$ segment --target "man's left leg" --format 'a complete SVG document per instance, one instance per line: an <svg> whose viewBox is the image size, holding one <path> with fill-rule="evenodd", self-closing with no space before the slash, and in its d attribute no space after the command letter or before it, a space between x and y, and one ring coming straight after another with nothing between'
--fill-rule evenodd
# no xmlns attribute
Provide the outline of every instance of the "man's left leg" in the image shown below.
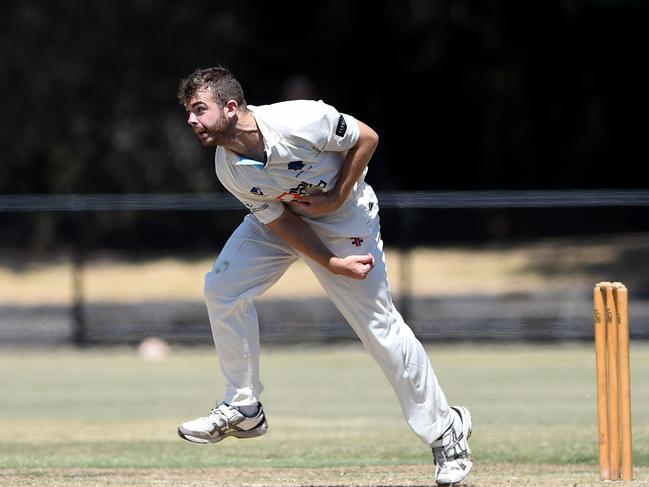
<svg viewBox="0 0 649 487"><path fill-rule="evenodd" d="M457 407L451 408L440 386L425 350L394 306L388 286L385 259L377 218L371 229L371 234L361 239L330 237L320 232L320 236L337 256L371 252L375 258L375 266L365 280L356 280L332 274L309 259L305 259L332 300L353 328L368 351L380 366L395 391L408 424L421 441L432 447L437 465L436 475L438 484L443 485L457 482L467 476L472 466L467 441L471 431L471 418L467 408Z"/></svg>
<svg viewBox="0 0 649 487"><path fill-rule="evenodd" d="M375 266L365 280L356 280L333 274L312 261L305 259L331 299L352 327L365 347L380 366L397 395L404 415L410 427L422 442L429 445L438 439L452 422L452 414L444 393L439 384L425 350L394 306L388 287L385 262L381 242L368 242L372 238L367 236L360 247L354 246L350 239L336 239L327 243L337 255L363 254L370 251L375 257Z"/></svg>

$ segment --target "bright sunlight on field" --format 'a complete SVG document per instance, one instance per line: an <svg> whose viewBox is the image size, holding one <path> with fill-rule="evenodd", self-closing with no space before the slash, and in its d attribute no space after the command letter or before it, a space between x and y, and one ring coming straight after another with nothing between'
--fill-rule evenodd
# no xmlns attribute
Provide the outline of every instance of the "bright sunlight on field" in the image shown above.
<svg viewBox="0 0 649 487"><path fill-rule="evenodd" d="M262 379L267 387L263 399L271 427L267 436L249 440L229 439L217 445L200 446L184 442L175 435L177 423L205 413L221 395L223 385L212 348L175 348L164 361L144 361L131 349L3 351L0 360L2 399L0 422L0 485L85 485L433 485L430 453L406 427L393 394L378 368L358 345L335 347L270 348L262 354ZM428 351L450 401L470 406L474 416L474 434L471 441L477 465L468 485L514 485L504 479L517 478L524 485L597 485L594 362L592 346L586 345L434 346ZM632 347L636 478L646 478L649 469L649 411L643 405L649 403L649 346L643 344Z"/></svg>

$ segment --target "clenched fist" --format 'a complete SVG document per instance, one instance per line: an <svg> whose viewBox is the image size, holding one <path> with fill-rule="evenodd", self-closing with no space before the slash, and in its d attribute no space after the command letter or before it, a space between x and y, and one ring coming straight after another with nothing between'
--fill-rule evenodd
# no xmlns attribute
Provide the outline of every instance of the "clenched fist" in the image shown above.
<svg viewBox="0 0 649 487"><path fill-rule="evenodd" d="M374 266L374 256L369 253L365 255L352 255L344 258L332 257L329 261L328 270L335 274L343 275L350 278L360 280L365 279Z"/></svg>

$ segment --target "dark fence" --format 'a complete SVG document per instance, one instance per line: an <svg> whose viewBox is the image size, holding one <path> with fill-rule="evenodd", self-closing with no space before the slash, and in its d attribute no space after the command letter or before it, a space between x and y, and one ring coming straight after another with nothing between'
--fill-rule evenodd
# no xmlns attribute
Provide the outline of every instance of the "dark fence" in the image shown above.
<svg viewBox="0 0 649 487"><path fill-rule="evenodd" d="M498 190L476 191L385 192L378 192L381 208L427 209L552 208L631 207L642 207L649 206L649 190L641 189L613 190L601 189L593 190L561 190L515 191ZM0 195L0 212L125 211L208 211L241 209L241 204L231 195L220 193L198 193L196 194L99 194L83 195L79 194L61 195Z"/></svg>
<svg viewBox="0 0 649 487"><path fill-rule="evenodd" d="M401 293L398 298L401 312L418 335L425 340L460 340L483 341L533 340L539 341L592 339L592 310L590 290L557 293L551 290L532 293L519 293L495 296L470 294L443 298L415 298L410 291L409 249L415 242L412 211L493 209L640 208L649 206L649 190L567 190L563 191L490 191L384 192L378 194L382 209L396 211L401 235L397 242L403 267ZM8 304L0 306L0 335L3 343L75 343L79 345L110 343L134 343L148 336L159 336L175 342L190 343L210 343L211 337L204 305L199 302L147 302L132 304L86 302L83 281L84 251L79 248L73 260L73 303L69 306L20 306ZM0 195L0 213L44 212L183 211L187 212L241 210L241 205L233 197L223 194L125 194L115 195ZM353 333L335 308L325 298L297 302L288 300L262 301L258 305L262 341L278 343L353 339ZM636 339L649 339L649 300L638 296L630 304L632 336ZM308 316L291 310L306 307L312 311Z"/></svg>

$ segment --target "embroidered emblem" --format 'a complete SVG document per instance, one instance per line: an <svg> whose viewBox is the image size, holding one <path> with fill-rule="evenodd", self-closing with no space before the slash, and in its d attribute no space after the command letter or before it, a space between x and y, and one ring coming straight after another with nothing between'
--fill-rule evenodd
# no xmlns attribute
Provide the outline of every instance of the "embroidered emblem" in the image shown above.
<svg viewBox="0 0 649 487"><path fill-rule="evenodd" d="M353 237L351 239L354 246L359 247L362 245L363 241L363 239L358 237Z"/></svg>
<svg viewBox="0 0 649 487"><path fill-rule="evenodd" d="M218 263L214 268L213 271L215 274L219 274L221 272L225 272L229 268L230 262L227 260L222 260L224 261Z"/></svg>
<svg viewBox="0 0 649 487"><path fill-rule="evenodd" d="M245 203L245 204L249 209L252 214L262 211L268 208L269 204L267 203L257 206L251 203Z"/></svg>
<svg viewBox="0 0 649 487"><path fill-rule="evenodd" d="M343 137L345 134L347 129L347 125L343 115L340 115L335 133L338 137Z"/></svg>

